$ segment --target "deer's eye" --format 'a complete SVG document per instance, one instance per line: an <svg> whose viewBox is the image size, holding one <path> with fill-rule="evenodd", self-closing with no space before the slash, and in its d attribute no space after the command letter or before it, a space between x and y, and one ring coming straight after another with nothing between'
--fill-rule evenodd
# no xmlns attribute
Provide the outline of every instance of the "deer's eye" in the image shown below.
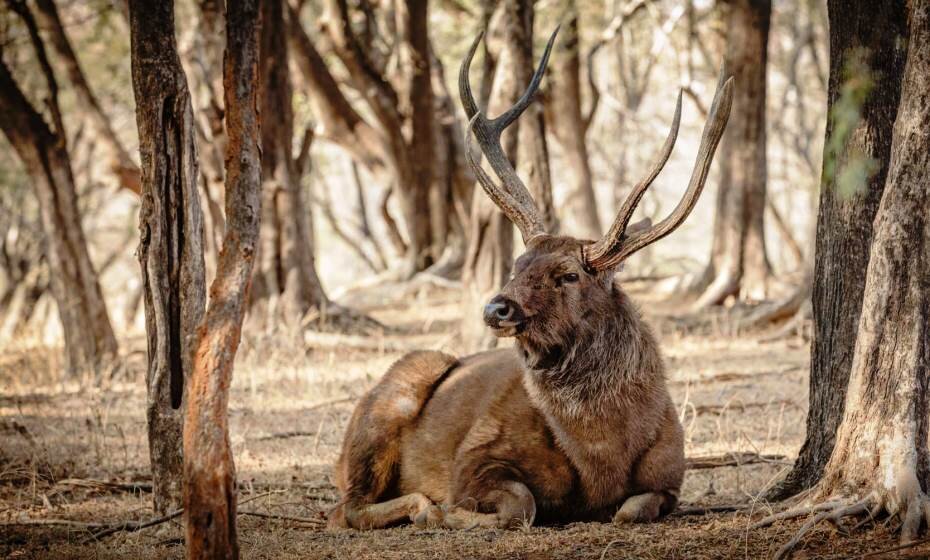
<svg viewBox="0 0 930 560"><path fill-rule="evenodd" d="M559 279L560 283L564 284L565 283L573 283L579 281L579 275L575 273L568 273L563 275Z"/></svg>

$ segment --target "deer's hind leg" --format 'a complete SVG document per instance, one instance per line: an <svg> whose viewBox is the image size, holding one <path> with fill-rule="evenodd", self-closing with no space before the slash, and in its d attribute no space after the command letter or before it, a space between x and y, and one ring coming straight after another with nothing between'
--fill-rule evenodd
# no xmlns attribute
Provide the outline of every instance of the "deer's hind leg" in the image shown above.
<svg viewBox="0 0 930 560"><path fill-rule="evenodd" d="M414 493L386 500L395 491L401 460L401 441L404 430L416 420L434 388L457 363L453 357L437 352L415 352L402 358L392 366L382 379L358 404L348 427L339 460L336 467L336 485L344 494L340 504L329 513L330 527L369 529L381 528L407 520L411 521L432 503L423 493Z"/></svg>
<svg viewBox="0 0 930 560"><path fill-rule="evenodd" d="M500 473L504 476L480 476L455 493L455 502L431 506L416 516L415 523L419 526L443 527L451 529L467 529L483 527L509 529L532 525L536 514L536 503L533 494L525 484L516 480L508 473Z"/></svg>

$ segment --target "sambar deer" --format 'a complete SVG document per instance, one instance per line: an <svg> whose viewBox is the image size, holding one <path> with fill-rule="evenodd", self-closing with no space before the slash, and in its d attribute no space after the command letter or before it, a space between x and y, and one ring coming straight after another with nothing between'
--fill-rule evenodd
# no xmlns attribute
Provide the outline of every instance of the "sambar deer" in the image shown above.
<svg viewBox="0 0 930 560"><path fill-rule="evenodd" d="M529 106L541 81L557 31L555 30L528 88L513 108L492 121L479 112L469 84L469 66L482 37L477 37L461 66L459 82L461 100L470 122L466 138L467 158L484 190L521 232L527 250L515 262L512 278L484 309L484 321L497 337L515 337L515 347L458 358L435 351L414 352L398 360L358 404L350 421L336 469L336 484L344 496L330 514L330 526L374 529L411 521L421 526L458 528L481 526L505 528L520 524L612 519L616 522L649 522L675 509L685 467L682 429L666 385L664 365L654 334L614 278L618 265L635 252L673 232L691 212L705 184L713 156L727 122L732 98L732 79L719 81L688 188L672 214L658 224L627 227L636 205L669 158L676 138L681 114L680 93L669 136L647 177L634 187L607 234L596 242L548 234L528 191L501 149L500 134ZM495 184L470 152L473 134L502 184Z"/></svg>

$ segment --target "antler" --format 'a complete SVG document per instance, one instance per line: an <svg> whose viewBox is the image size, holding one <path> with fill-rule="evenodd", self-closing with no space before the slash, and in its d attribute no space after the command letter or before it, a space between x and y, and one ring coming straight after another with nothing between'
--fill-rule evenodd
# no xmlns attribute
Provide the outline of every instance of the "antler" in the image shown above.
<svg viewBox="0 0 930 560"><path fill-rule="evenodd" d="M731 107L733 92L733 78L726 78L726 72L722 69L709 116L705 125L699 150L688 187L682 199L670 215L659 223L641 231L627 232L627 224L643 195L667 162L677 137L681 114L682 96L680 91L671 130L655 162L646 177L636 185L622 206L611 228L600 240L584 248L584 259L587 265L597 270L611 269L637 251L669 234L682 224L693 209L704 187L715 151L725 129Z"/></svg>
<svg viewBox="0 0 930 560"><path fill-rule="evenodd" d="M513 107L493 120L487 119L478 108L472 92L469 80L470 64L483 36L483 32L476 37L460 68L459 79L459 91L462 104L470 122L465 134L466 157L483 189L508 218L520 229L525 245L535 237L546 233L545 225L526 187L509 161L500 144L501 133L515 121L532 102L541 82L554 41L559 31L558 26L550 37L540 62L526 90ZM476 138L481 149L502 185L497 185L480 166L480 158L475 159L471 146L471 135Z"/></svg>

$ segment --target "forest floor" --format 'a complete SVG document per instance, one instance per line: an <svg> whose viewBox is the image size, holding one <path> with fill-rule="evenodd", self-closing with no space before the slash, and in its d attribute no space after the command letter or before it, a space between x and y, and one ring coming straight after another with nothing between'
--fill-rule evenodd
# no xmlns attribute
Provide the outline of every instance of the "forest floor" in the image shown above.
<svg viewBox="0 0 930 560"><path fill-rule="evenodd" d="M284 341L280 335L248 336L242 343L230 402L231 434L240 487L240 538L243 558L350 558L354 560L416 558L689 558L768 558L797 531L804 519L781 522L764 529L750 530L751 523L780 508L757 497L784 474L802 442L807 403L808 347L800 338L763 342L759 336L733 336L726 316L683 318L675 307L648 293L633 293L660 336L668 366L670 387L684 424L688 458L728 456L750 464L688 470L683 490L682 507L743 504L746 510L704 515L675 515L652 525L620 526L593 522L505 531L478 529L460 532L405 527L369 532L324 530L321 516L338 499L331 483L332 469L354 402L405 350L419 348L456 350L455 320L461 312L455 292L433 292L385 302L369 297L364 310L392 328L389 334L367 337L314 334L309 341ZM95 537L92 524L152 519L145 432L144 339L124 340L126 373L104 387L89 381L61 381L56 351L24 345L0 351L0 558L182 558L183 529L179 518L137 531ZM795 558L930 557L930 543L893 553L880 552L897 546L893 523L877 523L843 536L827 525L815 528L800 544Z"/></svg>

